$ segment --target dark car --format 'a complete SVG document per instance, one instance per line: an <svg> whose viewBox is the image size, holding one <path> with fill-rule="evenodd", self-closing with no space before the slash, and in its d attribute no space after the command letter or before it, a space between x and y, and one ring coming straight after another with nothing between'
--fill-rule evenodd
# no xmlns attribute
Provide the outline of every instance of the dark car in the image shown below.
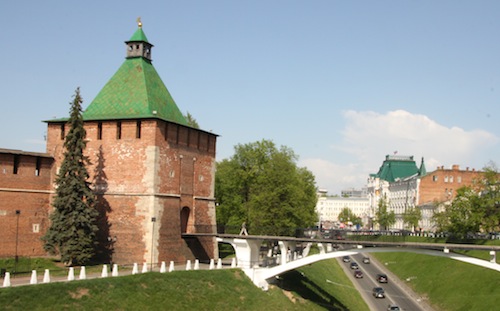
<svg viewBox="0 0 500 311"><path fill-rule="evenodd" d="M357 278L363 278L363 272L360 270L355 270L354 273L354 277Z"/></svg>
<svg viewBox="0 0 500 311"><path fill-rule="evenodd" d="M395 305L388 305L388 306L387 310L390 311L400 311L401 309L400 310L399 306Z"/></svg>
<svg viewBox="0 0 500 311"><path fill-rule="evenodd" d="M375 287L372 292L374 297L377 298L385 298L385 292L383 288L379 287Z"/></svg>
<svg viewBox="0 0 500 311"><path fill-rule="evenodd" d="M350 257L349 256L345 256L342 258L343 262L350 262Z"/></svg>
<svg viewBox="0 0 500 311"><path fill-rule="evenodd" d="M386 274L377 274L376 278L379 283L388 283L388 279Z"/></svg>
<svg viewBox="0 0 500 311"><path fill-rule="evenodd" d="M355 262L351 262L350 267L352 269L357 269L355 270L359 269L359 265Z"/></svg>
<svg viewBox="0 0 500 311"><path fill-rule="evenodd" d="M370 258L368 257L363 257L362 262L366 264L370 264Z"/></svg>

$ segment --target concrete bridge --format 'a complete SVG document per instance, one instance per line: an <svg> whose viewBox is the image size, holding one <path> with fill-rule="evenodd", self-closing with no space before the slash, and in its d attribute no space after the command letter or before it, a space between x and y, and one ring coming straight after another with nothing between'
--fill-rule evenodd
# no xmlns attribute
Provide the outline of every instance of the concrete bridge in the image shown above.
<svg viewBox="0 0 500 311"><path fill-rule="evenodd" d="M255 285L264 290L268 289L269 282L276 276L288 271L323 260L363 253L386 252L410 252L445 257L480 266L500 272L500 265L496 263L496 252L500 250L500 246L463 244L433 243L403 242L379 242L302 238L278 236L241 235L227 234L204 233L183 234L183 237L204 237L211 236L216 238L218 242L230 244L234 248L236 257L237 267L242 269ZM490 261L482 260L451 252L451 250L476 250L489 251ZM267 254L262 255L261 247L264 241L271 242L277 246L266 250ZM319 247L320 254L309 255L310 247L315 244ZM343 249L339 250L342 244Z"/></svg>

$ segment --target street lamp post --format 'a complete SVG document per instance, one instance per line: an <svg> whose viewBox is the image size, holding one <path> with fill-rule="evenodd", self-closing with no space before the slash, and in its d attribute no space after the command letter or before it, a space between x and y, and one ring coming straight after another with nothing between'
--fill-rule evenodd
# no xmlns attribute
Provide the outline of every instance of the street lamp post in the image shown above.
<svg viewBox="0 0 500 311"><path fill-rule="evenodd" d="M18 254L18 245L19 227L19 217L21 212L20 210L16 210L15 212L16 216L16 232L15 249L15 272L17 272Z"/></svg>
<svg viewBox="0 0 500 311"><path fill-rule="evenodd" d="M154 243L154 225L156 221L156 217L152 217L151 219L152 225L152 231L151 248L151 271L153 271L153 267L154 249L153 247Z"/></svg>

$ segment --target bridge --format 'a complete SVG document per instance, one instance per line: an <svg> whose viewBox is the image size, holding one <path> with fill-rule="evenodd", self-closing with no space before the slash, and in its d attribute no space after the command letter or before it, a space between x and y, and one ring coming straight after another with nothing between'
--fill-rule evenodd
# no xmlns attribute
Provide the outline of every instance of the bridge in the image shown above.
<svg viewBox="0 0 500 311"><path fill-rule="evenodd" d="M436 243L402 242L355 241L347 240L337 240L317 238L303 238L280 236L250 235L222 234L214 233L183 233L183 238L215 237L218 242L231 244L235 251L237 267L242 269L255 285L264 290L268 289L269 282L276 276L288 271L323 260L354 255L360 253L389 252L410 252L445 257L480 266L500 272L500 265L496 263L496 252L500 250L500 246L488 245ZM453 250L474 250L489 251L490 261L482 260L451 252ZM278 246L266 250L267 254L262 256L261 246L264 241L271 241ZM309 251L315 243L319 249L319 254L309 255Z"/></svg>

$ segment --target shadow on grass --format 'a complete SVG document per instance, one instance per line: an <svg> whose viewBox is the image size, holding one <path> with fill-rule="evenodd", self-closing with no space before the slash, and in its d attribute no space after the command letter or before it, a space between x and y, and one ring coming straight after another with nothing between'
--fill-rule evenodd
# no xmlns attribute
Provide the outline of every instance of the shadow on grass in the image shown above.
<svg viewBox="0 0 500 311"><path fill-rule="evenodd" d="M283 290L295 292L303 298L323 307L328 310L349 310L348 308L313 281L298 271L293 270L281 275L278 283L276 284Z"/></svg>

